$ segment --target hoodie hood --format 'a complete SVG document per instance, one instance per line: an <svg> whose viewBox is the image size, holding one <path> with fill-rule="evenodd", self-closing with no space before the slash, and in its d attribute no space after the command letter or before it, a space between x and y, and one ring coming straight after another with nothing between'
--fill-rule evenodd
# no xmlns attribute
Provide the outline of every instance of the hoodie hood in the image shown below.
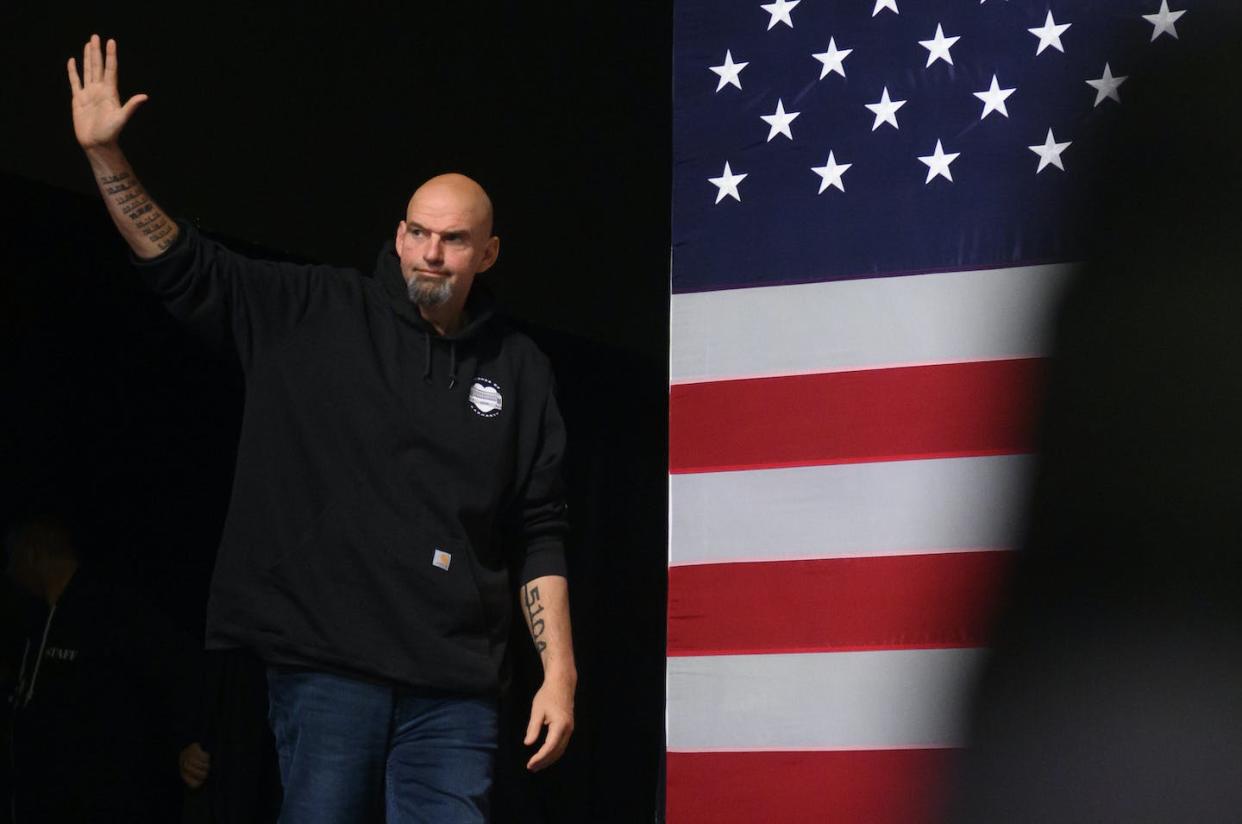
<svg viewBox="0 0 1242 824"><path fill-rule="evenodd" d="M494 299L489 291L476 280L472 285L465 307L466 323L453 335L443 336L422 316L417 306L410 301L406 283L400 269L400 264L393 240L387 240L378 253L374 276L382 285L395 311L422 332L425 346L423 378L426 383L433 383L434 348L440 344L448 347L448 389L454 389L457 383L458 351L459 345L475 339L494 315Z"/></svg>

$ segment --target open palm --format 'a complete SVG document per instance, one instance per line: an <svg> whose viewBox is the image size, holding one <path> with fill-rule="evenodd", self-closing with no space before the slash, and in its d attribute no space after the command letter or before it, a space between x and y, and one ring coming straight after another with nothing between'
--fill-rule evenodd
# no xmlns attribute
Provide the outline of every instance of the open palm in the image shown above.
<svg viewBox="0 0 1242 824"><path fill-rule="evenodd" d="M105 58L98 35L93 35L84 46L81 77L74 58L69 58L67 66L72 95L72 107L75 135L82 148L86 149L115 143L122 129L137 108L148 99L146 94L134 95L122 106L118 93L116 43L111 39L107 41Z"/></svg>

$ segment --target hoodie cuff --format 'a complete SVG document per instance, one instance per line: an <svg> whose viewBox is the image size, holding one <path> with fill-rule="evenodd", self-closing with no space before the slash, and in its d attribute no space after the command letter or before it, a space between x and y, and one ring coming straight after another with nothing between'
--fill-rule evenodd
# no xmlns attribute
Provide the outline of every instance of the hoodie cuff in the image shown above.
<svg viewBox="0 0 1242 824"><path fill-rule="evenodd" d="M177 270L184 267L186 258L190 256L192 247L192 236L198 234L192 225L182 219L174 219L180 231L171 246L153 258L140 258L130 248L128 252L129 260L143 279L149 283L158 283L161 279L160 274L172 269Z"/></svg>
<svg viewBox="0 0 1242 824"><path fill-rule="evenodd" d="M558 538L550 538L538 541L528 546L526 555L523 561L520 576L520 584L525 585L537 578L550 575L568 577L568 573L563 542Z"/></svg>

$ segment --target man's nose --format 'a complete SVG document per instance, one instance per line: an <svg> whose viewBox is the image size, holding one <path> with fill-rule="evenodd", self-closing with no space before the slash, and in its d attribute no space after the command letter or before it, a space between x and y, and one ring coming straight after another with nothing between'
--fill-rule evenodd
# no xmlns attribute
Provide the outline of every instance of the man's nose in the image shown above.
<svg viewBox="0 0 1242 824"><path fill-rule="evenodd" d="M441 238L434 234L430 234L424 246L423 253L423 257L429 262L438 262L443 260L443 250Z"/></svg>

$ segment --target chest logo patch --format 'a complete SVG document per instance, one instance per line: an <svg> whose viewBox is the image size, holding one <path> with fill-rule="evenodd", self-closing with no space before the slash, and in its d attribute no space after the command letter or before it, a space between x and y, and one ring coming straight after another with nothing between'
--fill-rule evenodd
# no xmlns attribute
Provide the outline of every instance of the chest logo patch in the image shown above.
<svg viewBox="0 0 1242 824"><path fill-rule="evenodd" d="M451 554L441 549L435 548L433 554L433 558L432 562L433 566L445 571L449 570L451 562Z"/></svg>
<svg viewBox="0 0 1242 824"><path fill-rule="evenodd" d="M468 399L471 409L477 414L484 417L495 417L501 412L503 400L499 386L494 382L485 378L476 377L469 390Z"/></svg>

